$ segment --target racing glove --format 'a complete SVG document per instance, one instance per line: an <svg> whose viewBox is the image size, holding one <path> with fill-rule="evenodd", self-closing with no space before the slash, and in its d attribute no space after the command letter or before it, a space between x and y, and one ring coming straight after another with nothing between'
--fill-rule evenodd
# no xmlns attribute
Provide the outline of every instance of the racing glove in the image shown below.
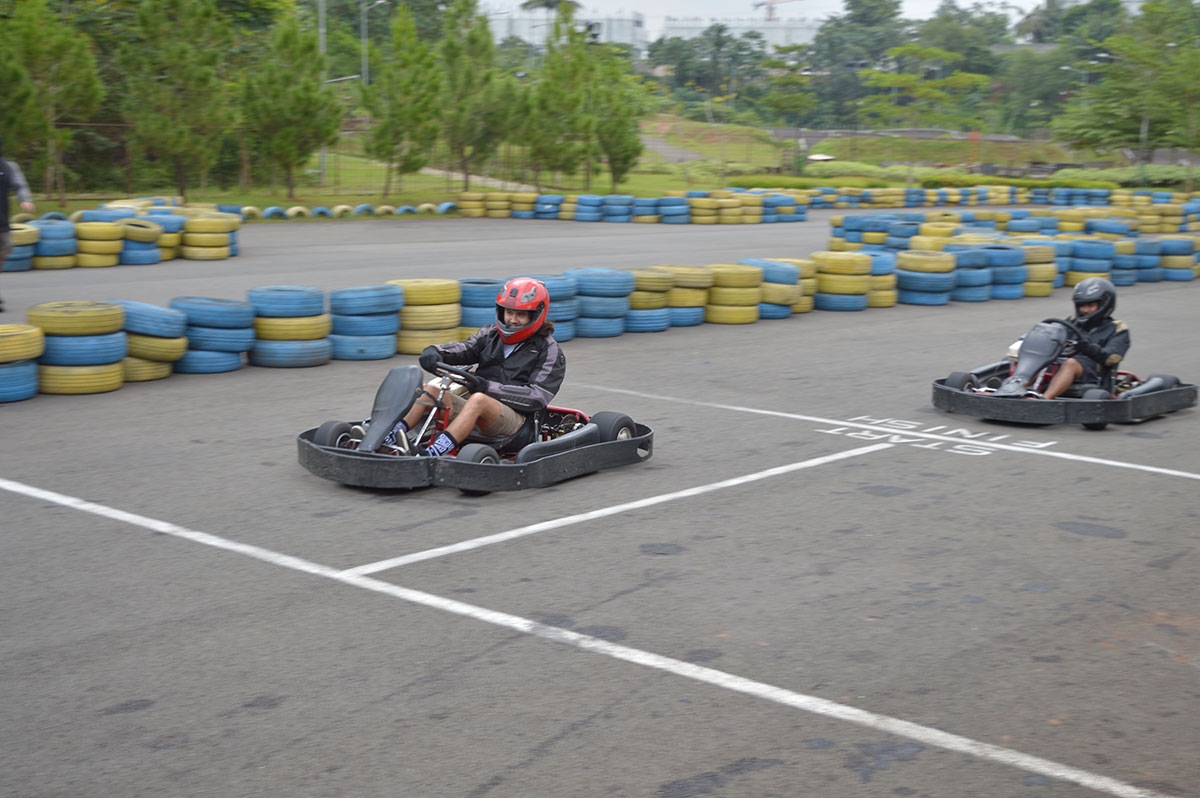
<svg viewBox="0 0 1200 798"><path fill-rule="evenodd" d="M436 365L441 359L437 349L432 345L426 347L421 353L418 358L419 365L427 372L431 373L435 372Z"/></svg>
<svg viewBox="0 0 1200 798"><path fill-rule="evenodd" d="M1102 348L1098 345L1090 341L1082 340L1077 343L1076 348L1077 353L1089 358L1097 363L1102 362L1104 353Z"/></svg>

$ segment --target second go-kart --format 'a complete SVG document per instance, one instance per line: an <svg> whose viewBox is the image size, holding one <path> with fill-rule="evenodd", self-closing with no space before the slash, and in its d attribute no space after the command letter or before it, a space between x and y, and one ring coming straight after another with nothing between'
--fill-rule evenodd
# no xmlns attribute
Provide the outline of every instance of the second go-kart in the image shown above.
<svg viewBox="0 0 1200 798"><path fill-rule="evenodd" d="M464 394L476 378L472 372L439 362L436 368L431 408L408 434L389 439L389 434L424 392L423 371L415 365L392 368L377 391L370 418L366 422L330 421L298 434L299 461L307 470L321 477L352 486L376 488L411 488L439 485L455 487L470 495L542 487L595 471L644 461L652 455L653 430L620 413L602 411L589 416L580 410L551 406L529 416L521 430L505 440L469 435L454 457L417 456L449 424L448 392Z"/></svg>
<svg viewBox="0 0 1200 798"><path fill-rule="evenodd" d="M1143 380L1131 372L1102 368L1100 386L1074 384L1059 398L1043 400L1042 393L1057 370L1059 357L1073 354L1076 342L1084 338L1084 334L1072 321L1050 317L1035 326L1011 348L1005 359L964 372L955 372L933 382L932 403L939 409L990 420L1035 424L1078 423L1090 430L1102 430L1110 423L1131 423L1197 405L1197 385L1183 383L1174 375L1154 374Z"/></svg>

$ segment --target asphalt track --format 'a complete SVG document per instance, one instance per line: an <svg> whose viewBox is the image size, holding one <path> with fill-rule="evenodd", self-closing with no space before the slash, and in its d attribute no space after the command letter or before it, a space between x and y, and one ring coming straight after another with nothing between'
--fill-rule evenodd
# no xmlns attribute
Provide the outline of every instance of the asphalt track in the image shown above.
<svg viewBox="0 0 1200 798"><path fill-rule="evenodd" d="M652 460L542 490L471 498L443 489L393 493L344 488L309 475L296 463L295 433L329 418L361 418L389 363L342 362L296 371L251 368L225 375L181 375L92 397L44 397L0 407L0 662L0 794L7 796L731 796L742 798L1200 796L1200 648L1197 411L1093 433L1074 427L1015 427L944 415L930 407L930 379L996 359L1033 321L1070 312L1066 289L1050 298L813 314L743 326L711 326L567 343L568 378L558 402L585 410L622 410L657 431ZM802 256L824 245L828 212L807 223L746 228L427 219L258 224L243 228L239 259L1 276L9 324L36 301L116 297L162 303L177 295L241 297L255 285L302 284L331 289L403 277L501 277L576 267L722 263L748 256ZM1200 379L1194 328L1200 285L1158 282L1121 289L1118 313L1133 329L1132 370Z"/></svg>

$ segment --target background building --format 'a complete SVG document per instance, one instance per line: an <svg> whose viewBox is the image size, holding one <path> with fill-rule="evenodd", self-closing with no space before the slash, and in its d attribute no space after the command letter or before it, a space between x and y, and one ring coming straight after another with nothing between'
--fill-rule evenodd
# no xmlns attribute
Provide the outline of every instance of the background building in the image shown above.
<svg viewBox="0 0 1200 798"><path fill-rule="evenodd" d="M774 47L812 43L823 20L800 18L765 20L761 18L740 18L664 17L663 37L689 39L698 37L712 25L720 24L726 27L731 35L738 37L753 31L761 34L768 46L768 52Z"/></svg>

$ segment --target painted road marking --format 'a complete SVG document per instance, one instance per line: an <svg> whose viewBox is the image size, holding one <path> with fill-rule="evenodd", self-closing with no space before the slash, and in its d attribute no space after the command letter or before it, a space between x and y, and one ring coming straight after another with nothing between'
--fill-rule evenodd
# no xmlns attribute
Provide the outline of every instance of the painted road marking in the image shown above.
<svg viewBox="0 0 1200 798"><path fill-rule="evenodd" d="M777 467L754 473L695 487L526 526L500 533L363 565L341 572L349 576L360 576L477 548L608 516L740 485L891 448L891 443L878 443L873 445Z"/></svg>
<svg viewBox="0 0 1200 798"><path fill-rule="evenodd" d="M895 434L896 429L877 425L791 413L667 396L592 384L574 383L580 387L655 400L812 422L822 424ZM1200 473L1196 473L1056 451L1027 445L1035 442L1024 442L1024 446L979 439L971 441L972 446L985 446L995 450L1026 453L1077 462L1081 462L1195 480L1200 480ZM906 435L963 444L963 438L906 429Z"/></svg>
<svg viewBox="0 0 1200 798"><path fill-rule="evenodd" d="M836 719L1064 781L1123 798L1172 798L1167 795L1124 783L1111 778L1035 756L813 696L792 691L720 671L554 627L525 618L399 586L370 577L351 574L302 559L84 500L1 478L0 489L224 550L282 567L516 631L525 634L668 673L826 717Z"/></svg>

